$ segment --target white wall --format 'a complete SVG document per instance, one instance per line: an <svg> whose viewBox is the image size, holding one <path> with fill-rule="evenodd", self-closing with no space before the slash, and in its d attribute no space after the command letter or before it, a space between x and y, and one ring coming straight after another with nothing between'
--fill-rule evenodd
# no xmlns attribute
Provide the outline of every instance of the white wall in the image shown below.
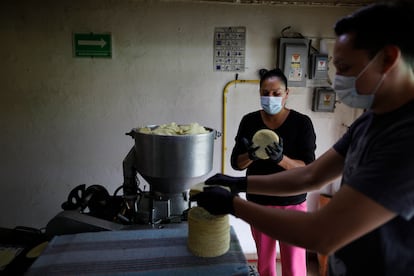
<svg viewBox="0 0 414 276"><path fill-rule="evenodd" d="M282 28L291 25L292 29L312 38L333 38L332 27L336 19L351 12L351 8L297 7L277 6L175 3L164 1L61 0L57 1L8 1L2 4L0 15L0 61L0 113L1 146L0 165L0 227L30 226L38 228L44 227L51 218L59 212L70 191L79 184L102 184L112 193L122 182L122 162L134 141L124 133L140 125L151 124L196 122L222 131L222 96L224 85L235 78L235 73L213 72L213 36L215 27L230 26L245 26L247 31L245 72L239 74L239 79L256 79L259 68L270 68L276 66L276 42ZM310 110L311 89L293 88L288 105L311 116L317 133L318 155L328 148L344 131L342 124L347 124L354 119L354 112L339 106L336 113L315 113ZM113 57L109 59L74 58L72 54L72 32L112 33ZM230 88L228 108L228 147L230 147L241 116L253 107L244 106L246 93L257 103L257 87L238 86ZM217 139L215 145L213 173L221 171L221 140ZM243 225L234 222L239 232L250 238ZM251 252L251 246L242 242L244 249Z"/></svg>

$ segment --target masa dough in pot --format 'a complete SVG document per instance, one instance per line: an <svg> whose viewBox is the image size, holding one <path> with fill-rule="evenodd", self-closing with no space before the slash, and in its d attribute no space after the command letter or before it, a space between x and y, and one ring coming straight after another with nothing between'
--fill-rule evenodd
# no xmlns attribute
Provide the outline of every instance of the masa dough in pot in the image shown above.
<svg viewBox="0 0 414 276"><path fill-rule="evenodd" d="M267 146L273 144L273 142L279 143L279 136L273 131L269 129L261 129L255 133L252 139L252 144L253 142L254 146L259 146L259 148L256 152L256 156L261 159L268 159L269 157L265 149Z"/></svg>
<svg viewBox="0 0 414 276"><path fill-rule="evenodd" d="M188 125L179 125L173 122L174 123L167 124L163 124L158 126L153 129L149 127L144 127L137 129L141 133L149 134L162 135L193 135L198 134L209 133L209 131L198 123L192 123Z"/></svg>

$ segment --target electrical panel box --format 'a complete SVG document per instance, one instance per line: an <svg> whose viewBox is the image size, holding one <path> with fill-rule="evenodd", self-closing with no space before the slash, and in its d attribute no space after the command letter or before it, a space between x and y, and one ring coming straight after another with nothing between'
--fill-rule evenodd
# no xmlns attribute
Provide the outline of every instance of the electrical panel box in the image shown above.
<svg viewBox="0 0 414 276"><path fill-rule="evenodd" d="M311 57L311 63L310 74L309 78L311 79L320 80L327 80L328 78L328 64L329 60L328 59L328 55L324 54L313 54Z"/></svg>
<svg viewBox="0 0 414 276"><path fill-rule="evenodd" d="M336 94L334 90L332 88L328 87L318 87L314 89L312 111L321 112L334 112L336 100Z"/></svg>
<svg viewBox="0 0 414 276"><path fill-rule="evenodd" d="M288 86L295 87L306 87L306 80L308 76L308 60L310 40L306 38L280 38L278 52L279 50L278 63L278 67L283 71L287 78L288 82Z"/></svg>

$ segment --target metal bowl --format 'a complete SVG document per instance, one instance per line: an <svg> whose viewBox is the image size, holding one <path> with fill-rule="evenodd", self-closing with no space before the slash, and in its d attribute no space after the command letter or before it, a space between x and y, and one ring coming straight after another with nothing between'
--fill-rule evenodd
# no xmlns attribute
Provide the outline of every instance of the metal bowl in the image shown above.
<svg viewBox="0 0 414 276"><path fill-rule="evenodd" d="M189 189L191 185L196 183L197 179L209 173L212 169L214 146L214 141L217 135L216 131L210 128L204 127L209 131L208 133L187 135L162 135L141 133L137 129L133 129L129 134L135 139L136 164L137 170L150 185L152 190L167 193L178 193ZM155 129L158 125L151 125L150 128Z"/></svg>

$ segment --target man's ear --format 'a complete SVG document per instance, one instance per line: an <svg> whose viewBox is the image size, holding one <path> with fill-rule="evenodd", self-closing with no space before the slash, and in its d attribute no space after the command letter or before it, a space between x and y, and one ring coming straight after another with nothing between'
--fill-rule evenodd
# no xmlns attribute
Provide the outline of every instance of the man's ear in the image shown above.
<svg viewBox="0 0 414 276"><path fill-rule="evenodd" d="M392 45L388 45L384 47L383 52L384 53L383 60L383 73L388 73L397 63L401 56L401 51L398 46Z"/></svg>

